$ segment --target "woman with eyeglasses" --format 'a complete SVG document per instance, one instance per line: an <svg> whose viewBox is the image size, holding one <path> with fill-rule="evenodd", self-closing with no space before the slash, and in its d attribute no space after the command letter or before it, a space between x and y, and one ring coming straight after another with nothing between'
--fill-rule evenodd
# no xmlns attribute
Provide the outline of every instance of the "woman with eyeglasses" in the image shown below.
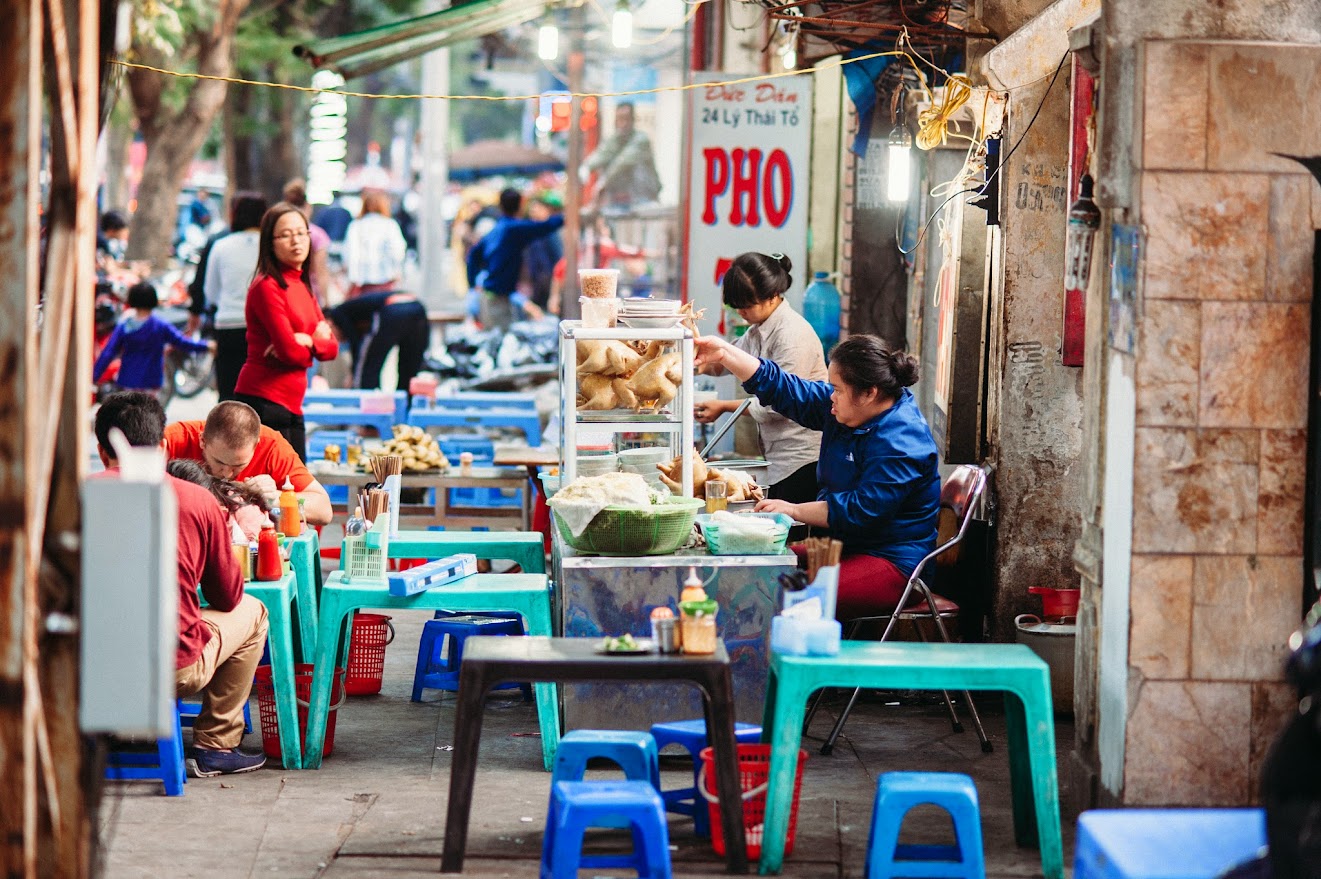
<svg viewBox="0 0 1321 879"><path fill-rule="evenodd" d="M724 305L736 311L750 326L746 333L733 344L755 358L763 358L777 363L785 372L810 381L826 381L827 371L821 342L807 321L785 302L784 295L792 283L790 259L783 255L746 252L735 259L723 278L722 293ZM797 424L755 398L747 411L757 425L760 442L768 465L769 496L792 503L805 503L816 500L818 489L816 469L821 443L821 432ZM711 424L722 414L737 410L737 400L710 400L695 405L696 420ZM724 369L714 365L705 371L711 374L724 374Z"/></svg>
<svg viewBox="0 0 1321 879"><path fill-rule="evenodd" d="M307 454L302 406L307 384L307 371L315 360L331 360L337 356L339 345L310 288L307 263L310 250L309 225L303 213L293 205L283 201L271 207L261 219L257 269L245 303L247 358L239 373L234 397L256 409L263 424L282 434L302 458Z"/></svg>

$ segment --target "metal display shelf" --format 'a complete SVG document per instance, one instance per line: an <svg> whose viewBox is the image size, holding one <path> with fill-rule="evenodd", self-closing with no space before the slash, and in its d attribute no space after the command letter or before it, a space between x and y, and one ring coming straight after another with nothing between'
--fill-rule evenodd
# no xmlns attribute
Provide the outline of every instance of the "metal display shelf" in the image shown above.
<svg viewBox="0 0 1321 879"><path fill-rule="evenodd" d="M562 485L568 485L576 476L579 424L593 432L617 433L651 432L678 434L679 449L673 453L682 456L681 482L684 497L693 497L692 483L694 450L693 392L694 376L694 333L684 326L663 329L599 328L583 328L580 321L562 321L560 327L561 349L561 381L563 438L561 467ZM619 410L587 413L578 411L577 342L590 340L639 341L669 341L678 343L682 374L676 397L669 403L669 411L628 413Z"/></svg>

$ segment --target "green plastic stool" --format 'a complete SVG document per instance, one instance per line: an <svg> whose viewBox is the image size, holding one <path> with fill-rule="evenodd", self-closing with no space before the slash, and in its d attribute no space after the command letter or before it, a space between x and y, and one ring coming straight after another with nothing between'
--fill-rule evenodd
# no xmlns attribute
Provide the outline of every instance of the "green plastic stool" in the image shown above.
<svg viewBox="0 0 1321 879"><path fill-rule="evenodd" d="M876 642L845 641L836 657L789 656L775 652L771 657L763 724L763 741L772 745L760 871L763 875L781 872L806 702L813 692L823 687L937 690L997 690L1006 692L1006 713L1016 843L1022 847L1039 843L1044 879L1064 879L1053 715L1048 666L1025 645Z"/></svg>
<svg viewBox="0 0 1321 879"><path fill-rule="evenodd" d="M320 768L330 700L331 669L343 663L346 640L345 628L353 610L367 608L421 609L463 611L504 611L522 614L528 635L550 636L552 626L549 581L545 574L476 574L437 588L407 596L391 595L385 580L348 581L343 571L335 571L327 579L322 592L317 647L302 768ZM534 687L541 733L544 767L548 771L552 769L559 736L557 687L554 683L536 683Z"/></svg>

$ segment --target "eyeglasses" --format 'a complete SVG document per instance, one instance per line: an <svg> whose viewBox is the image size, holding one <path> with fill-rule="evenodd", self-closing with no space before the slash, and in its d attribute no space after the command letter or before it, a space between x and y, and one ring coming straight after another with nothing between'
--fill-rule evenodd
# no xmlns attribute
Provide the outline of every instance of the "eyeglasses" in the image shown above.
<svg viewBox="0 0 1321 879"><path fill-rule="evenodd" d="M290 231L273 236L276 241L289 242L307 239L311 236L308 231Z"/></svg>

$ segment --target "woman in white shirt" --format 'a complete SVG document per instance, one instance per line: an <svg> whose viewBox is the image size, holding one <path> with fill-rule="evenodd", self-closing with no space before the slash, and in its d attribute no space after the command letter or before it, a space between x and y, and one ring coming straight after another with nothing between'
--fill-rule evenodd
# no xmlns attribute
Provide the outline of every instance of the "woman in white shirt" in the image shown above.
<svg viewBox="0 0 1321 879"><path fill-rule="evenodd" d="M378 189L364 192L361 215L349 225L345 235L343 255L345 272L350 285L347 298L354 298L365 293L394 291L399 288L407 246L406 241L398 224L390 215L390 198Z"/></svg>
<svg viewBox="0 0 1321 879"><path fill-rule="evenodd" d="M792 284L790 259L784 255L746 252L735 259L723 278L722 301L750 324L748 331L733 344L756 357L772 360L785 371L811 381L826 381L827 373L822 344L808 322L785 302L784 294ZM816 467L820 455L821 433L805 428L754 399L747 412L756 422L762 449L768 463L769 496L793 503L807 503L817 500L818 486ZM722 413L735 411L739 403L731 400L714 400L695 405L695 418L704 423L714 422Z"/></svg>
<svg viewBox="0 0 1321 879"><path fill-rule="evenodd" d="M231 227L233 231L216 241L207 258L203 290L207 306L214 310L216 349L214 359L219 400L232 400L238 374L247 356L245 307L249 288L253 280L258 260L259 227L267 206L267 200L259 193L245 192L234 195Z"/></svg>

